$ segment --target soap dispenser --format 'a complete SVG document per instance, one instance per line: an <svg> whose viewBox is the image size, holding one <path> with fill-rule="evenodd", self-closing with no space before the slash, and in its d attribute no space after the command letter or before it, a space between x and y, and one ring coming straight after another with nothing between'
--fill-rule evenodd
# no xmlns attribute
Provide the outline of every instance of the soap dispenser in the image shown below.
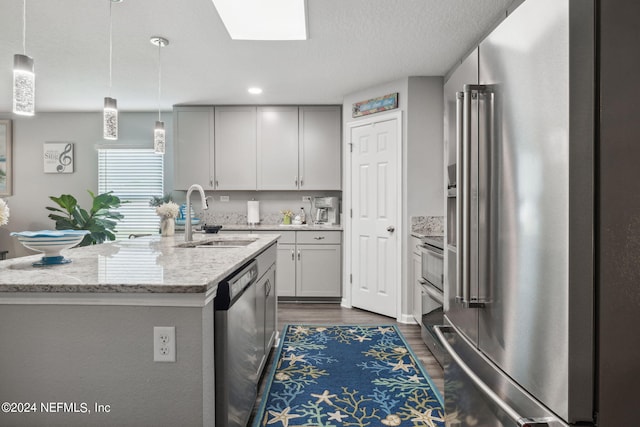
<svg viewBox="0 0 640 427"><path fill-rule="evenodd" d="M301 206L300 211L300 215L299 213L301 224L305 224L307 223L306 218L306 214L303 206L302 208Z"/></svg>

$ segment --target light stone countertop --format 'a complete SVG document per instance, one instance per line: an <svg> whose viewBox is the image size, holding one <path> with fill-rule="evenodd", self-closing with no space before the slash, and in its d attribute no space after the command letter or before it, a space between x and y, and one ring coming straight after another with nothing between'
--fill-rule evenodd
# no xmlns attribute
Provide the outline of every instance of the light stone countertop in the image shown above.
<svg viewBox="0 0 640 427"><path fill-rule="evenodd" d="M213 238L224 239L243 237L258 240L244 247L183 248L175 246L184 243L184 234L167 237L156 235L65 250L61 254L72 261L72 263L35 268L32 263L41 259L41 254L0 261L0 292L88 293L183 293L205 293L217 287L218 282L278 240L279 234L227 234L223 235L194 233L194 241L205 241Z"/></svg>
<svg viewBox="0 0 640 427"><path fill-rule="evenodd" d="M230 224L226 225L222 225L221 231L242 231L246 230L267 231L342 231L343 229L341 225L313 225L309 224L305 225L299 225L263 224L252 226L245 224Z"/></svg>

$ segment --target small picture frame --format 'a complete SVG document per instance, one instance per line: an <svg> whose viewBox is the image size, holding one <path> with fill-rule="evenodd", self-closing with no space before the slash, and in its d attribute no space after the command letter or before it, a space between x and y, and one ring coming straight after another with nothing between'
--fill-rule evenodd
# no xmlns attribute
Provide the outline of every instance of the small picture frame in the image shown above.
<svg viewBox="0 0 640 427"><path fill-rule="evenodd" d="M45 142L43 145L43 151L44 173L74 173L74 144L70 142Z"/></svg>
<svg viewBox="0 0 640 427"><path fill-rule="evenodd" d="M8 196L12 195L12 124L11 120L4 120L0 120L0 196Z"/></svg>

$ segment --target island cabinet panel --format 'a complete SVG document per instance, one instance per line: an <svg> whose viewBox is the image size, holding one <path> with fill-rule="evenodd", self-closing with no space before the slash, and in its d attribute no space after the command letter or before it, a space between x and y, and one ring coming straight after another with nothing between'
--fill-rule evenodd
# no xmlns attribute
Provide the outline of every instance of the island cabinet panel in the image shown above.
<svg viewBox="0 0 640 427"><path fill-rule="evenodd" d="M186 190L194 183L202 185L205 190L214 190L214 184L214 127L214 107L175 107L174 113L174 189L179 190Z"/></svg>
<svg viewBox="0 0 640 427"><path fill-rule="evenodd" d="M3 341L0 357L0 395L4 401L35 402L38 410L27 413L0 413L0 426L40 426L51 425L75 427L94 425L129 426L203 426L214 425L213 412L207 403L215 400L213 384L213 304L202 307L175 307L43 304L25 305L0 305L0 331ZM155 326L176 326L177 358L175 363L153 362L153 331ZM65 402L72 407L65 411L48 402Z"/></svg>
<svg viewBox="0 0 640 427"><path fill-rule="evenodd" d="M257 157L256 122L256 107L215 107L215 180L214 185L217 190L256 190L257 167L256 162Z"/></svg>
<svg viewBox="0 0 640 427"><path fill-rule="evenodd" d="M341 190L341 108L337 106L306 106L299 108L299 161L298 165L300 178L298 188L306 190Z"/></svg>
<svg viewBox="0 0 640 427"><path fill-rule="evenodd" d="M299 185L298 162L298 107L258 107L257 116L257 190L297 190Z"/></svg>

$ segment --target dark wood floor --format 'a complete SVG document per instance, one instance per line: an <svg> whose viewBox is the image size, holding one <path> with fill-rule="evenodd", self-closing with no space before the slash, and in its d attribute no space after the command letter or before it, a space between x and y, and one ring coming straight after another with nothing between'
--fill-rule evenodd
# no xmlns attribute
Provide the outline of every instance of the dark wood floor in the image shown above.
<svg viewBox="0 0 640 427"><path fill-rule="evenodd" d="M346 324L357 324L361 325L372 324L396 324L442 395L444 379L442 369L423 342L420 333L420 327L416 324L407 324L397 323L394 319L358 309L345 309L338 304L278 303L278 328L280 332L285 324L329 324L333 325ZM259 407L266 380L272 367L272 361L270 357L259 387L258 398L254 407L254 413Z"/></svg>

